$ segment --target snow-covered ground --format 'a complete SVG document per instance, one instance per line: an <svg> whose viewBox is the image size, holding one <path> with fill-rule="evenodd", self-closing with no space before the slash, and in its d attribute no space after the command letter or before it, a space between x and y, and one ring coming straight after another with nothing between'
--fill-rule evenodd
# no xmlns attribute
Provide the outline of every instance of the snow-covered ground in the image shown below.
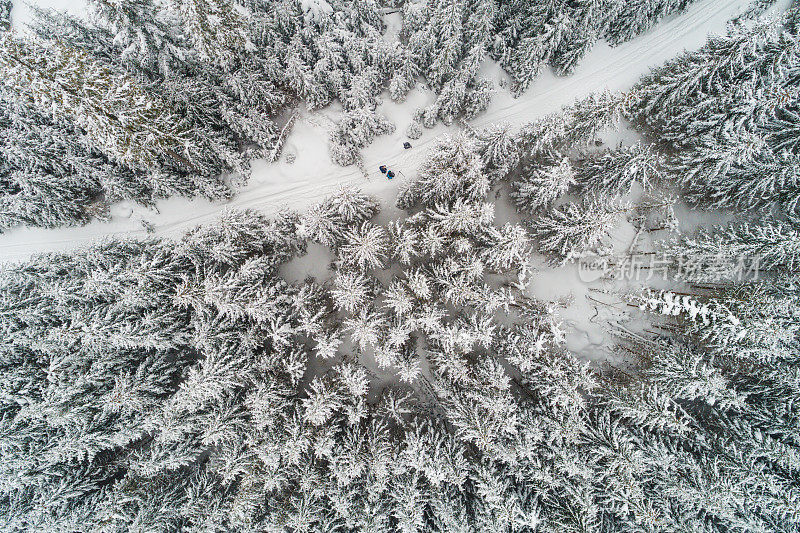
<svg viewBox="0 0 800 533"><path fill-rule="evenodd" d="M247 208L272 213L284 208L301 209L316 202L342 185L356 185L381 198L386 207L392 205L398 182L413 176L423 159L426 150L438 136L458 129L441 125L425 132L409 151L403 149L404 133L414 109L430 104L435 96L420 84L404 104L397 104L386 98L381 110L395 122L397 129L393 135L381 137L364 151L364 165L366 176L356 167L340 168L330 161L327 148L328 132L336 116L334 107L311 113L301 110L281 160L273 164L254 160L250 182L230 202L213 202L175 198L158 202L157 210L147 209L128 201L112 206L112 221L96 222L80 227L53 229L19 228L0 235L0 261L22 260L37 252L71 249L106 237L146 235L142 220L154 225L156 236L176 236L198 224L214 220L224 208ZM684 13L662 21L646 34L615 48L601 42L585 57L573 75L561 79L546 71L519 99L513 99L507 91L499 89L488 111L472 122L476 127L504 121L518 126L561 108L579 98L603 89L622 90L628 88L642 75L682 51L699 47L709 34L723 32L727 21L745 9L750 0L703 0L695 3ZM37 0L39 5L81 12L85 3L78 0ZM483 73L498 82L505 76L495 64L487 63ZM382 163L398 172L398 178L390 182L377 171ZM401 23L399 14L387 15L390 35L396 35ZM28 20L29 14L25 7L16 7L14 20L18 26ZM287 163L285 157L289 153L297 154L294 164Z"/></svg>
<svg viewBox="0 0 800 533"><path fill-rule="evenodd" d="M81 16L85 15L87 8L86 0L30 0L28 1L15 1L12 10L12 23L16 28L21 28L32 19L33 15L29 6L32 5L47 9L52 9L60 11L64 11L74 15Z"/></svg>

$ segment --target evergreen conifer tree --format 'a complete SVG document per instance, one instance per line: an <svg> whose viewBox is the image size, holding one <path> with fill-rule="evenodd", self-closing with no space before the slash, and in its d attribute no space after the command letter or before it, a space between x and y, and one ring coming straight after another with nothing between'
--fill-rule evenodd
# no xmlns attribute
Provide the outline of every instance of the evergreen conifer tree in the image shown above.
<svg viewBox="0 0 800 533"><path fill-rule="evenodd" d="M514 182L514 188L511 195L516 204L518 209L533 213L548 207L568 191L570 187L576 184L575 177L575 171L569 159L565 158L553 158L538 164L534 163L525 167L522 178Z"/></svg>
<svg viewBox="0 0 800 533"><path fill-rule="evenodd" d="M0 4L0 31L9 31L11 27L11 13L13 6L12 0L3 0Z"/></svg>
<svg viewBox="0 0 800 533"><path fill-rule="evenodd" d="M540 250L548 254L552 254L556 259L562 262L578 257L599 244L610 231L618 216L619 210L610 205L607 200L587 200L583 205L571 203L559 208L555 208L532 222L532 231L538 240Z"/></svg>
<svg viewBox="0 0 800 533"><path fill-rule="evenodd" d="M644 190L648 190L661 175L663 163L663 158L651 147L639 143L631 146L622 146L615 150L608 150L598 153L585 155L577 164L576 181L583 191L590 194L596 194L617 195L629 193L633 185L637 184Z"/></svg>

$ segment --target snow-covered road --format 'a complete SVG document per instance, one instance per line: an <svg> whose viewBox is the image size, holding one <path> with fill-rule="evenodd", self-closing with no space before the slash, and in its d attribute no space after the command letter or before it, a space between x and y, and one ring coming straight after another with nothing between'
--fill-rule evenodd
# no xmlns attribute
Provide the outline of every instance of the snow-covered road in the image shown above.
<svg viewBox="0 0 800 533"><path fill-rule="evenodd" d="M143 219L154 226L156 235L175 237L197 224L214 220L224 208L254 209L272 214L282 208L301 209L317 201L342 185L356 185L381 198L387 206L392 203L398 182L413 175L421 163L425 152L439 136L458 128L440 125L424 133L411 150L403 150L404 134L414 109L429 104L434 97L421 86L402 105L387 100L381 109L398 125L394 135L382 137L364 151L364 168L368 171L366 177L356 167L340 168L330 162L327 150L328 129L336 115L335 107L312 113L301 112L286 145L285 153L296 153L296 161L289 165L284 158L273 164L255 160L251 180L230 202L213 202L175 198L159 202L157 211L126 202L112 207L112 221L96 222L82 227L53 229L19 228L0 235L0 261L22 260L37 252L75 248L103 238L115 236L144 236ZM499 91L488 111L472 122L476 127L504 121L519 126L596 91L605 89L626 90L642 75L685 49L694 49L703 44L708 34L723 32L727 21L745 9L751 0L702 0L695 3L683 14L664 20L649 32L629 42L614 48L599 42L582 61L574 74L562 79L546 71L523 96L515 100L504 90ZM396 180L389 181L376 170L383 163L400 174ZM498 66L488 63L483 74L498 81L504 77ZM399 14L388 16L390 31L398 30ZM783 0L777 8L784 9L789 0Z"/></svg>

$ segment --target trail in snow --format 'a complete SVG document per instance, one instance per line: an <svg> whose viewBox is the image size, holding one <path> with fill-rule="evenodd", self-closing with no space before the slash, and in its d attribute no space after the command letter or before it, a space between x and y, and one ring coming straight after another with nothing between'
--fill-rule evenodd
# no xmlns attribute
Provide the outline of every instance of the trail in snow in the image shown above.
<svg viewBox="0 0 800 533"><path fill-rule="evenodd" d="M581 61L573 74L567 77L558 77L549 69L541 75L521 98L513 99L508 92L497 94L486 114L476 118L473 122L477 126L505 121L520 126L533 118L557 111L564 105L604 89L615 91L626 90L651 69L677 56L681 51L697 49L705 43L709 35L724 32L727 22L749 6L749 0L717 0L696 3L681 15L663 20L645 34L633 40L613 48L604 41L597 43L590 53Z"/></svg>
<svg viewBox="0 0 800 533"><path fill-rule="evenodd" d="M254 160L252 176L247 186L228 202L210 202L200 199L174 198L158 202L156 211L126 201L112 207L112 221L96 222L80 227L51 229L19 228L0 235L0 261L19 261L39 252L72 249L109 237L136 236L141 237L147 234L141 222L146 221L153 225L157 236L176 237L192 227L216 219L224 208L253 209L272 214L283 208L304 209L344 185L356 185L382 199L390 213L398 182L414 175L423 161L426 150L443 134L457 132L458 128L439 125L424 132L423 137L415 141L411 150L403 150L404 135L414 109L430 104L436 97L420 85L410 95L406 102L399 104L387 100L380 109L398 125L395 134L379 138L363 152L365 175L355 167L341 168L331 163L327 148L328 129L338 113L336 106L312 113L301 112L293 130L287 139L285 151L296 153L296 161L289 165L284 158L273 164ZM613 48L601 42L584 58L573 75L560 79L547 70L519 99L514 99L504 90L499 90L487 112L471 122L476 127L504 121L518 126L561 108L579 98L603 89L626 90L642 75L685 49L695 49L702 45L710 33L723 33L727 21L746 9L751 0L702 0L692 5L686 12L662 21L647 33L627 43ZM506 77L496 65L488 61L483 73L496 81ZM387 15L390 34L395 35L401 23L399 14ZM377 171L382 163L399 174L397 179L389 181Z"/></svg>

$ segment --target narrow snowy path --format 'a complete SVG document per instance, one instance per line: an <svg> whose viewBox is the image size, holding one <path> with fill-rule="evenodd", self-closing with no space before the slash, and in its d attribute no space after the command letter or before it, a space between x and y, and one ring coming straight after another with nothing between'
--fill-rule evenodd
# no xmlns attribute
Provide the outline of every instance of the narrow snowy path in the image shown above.
<svg viewBox="0 0 800 533"><path fill-rule="evenodd" d="M301 209L317 201L342 185L356 185L381 198L387 205L392 202L398 182L413 176L423 159L425 152L441 134L458 129L441 126L426 131L410 150L403 150L404 133L414 109L431 103L433 95L419 88L413 92L406 103L396 104L387 100L381 109L398 125L394 135L382 137L364 151L364 167L368 173L366 177L355 167L342 168L331 164L327 150L328 131L336 112L333 108L311 113L301 113L286 145L286 152L296 154L296 161L289 165L284 158L276 164L254 161L251 181L229 202L213 202L175 198L159 202L157 212L128 202L113 206L111 222L96 222L82 227L53 229L19 228L0 235L0 261L22 260L37 252L75 248L106 237L147 235L141 221L152 223L156 235L176 237L193 226L216 219L223 208L254 209L271 214L282 208ZM505 121L517 126L556 110L578 98L603 89L622 90L629 88L641 75L682 51L699 47L710 33L723 33L727 21L745 9L751 0L703 0L694 4L683 14L664 20L649 32L616 48L598 42L571 77L559 78L546 71L521 98L513 99L504 90L499 91L488 111L472 122L476 127ZM389 182L376 169L382 163L399 172L398 178ZM496 80L505 76L491 63L484 70L486 75ZM390 27L399 24L399 15L390 15Z"/></svg>

